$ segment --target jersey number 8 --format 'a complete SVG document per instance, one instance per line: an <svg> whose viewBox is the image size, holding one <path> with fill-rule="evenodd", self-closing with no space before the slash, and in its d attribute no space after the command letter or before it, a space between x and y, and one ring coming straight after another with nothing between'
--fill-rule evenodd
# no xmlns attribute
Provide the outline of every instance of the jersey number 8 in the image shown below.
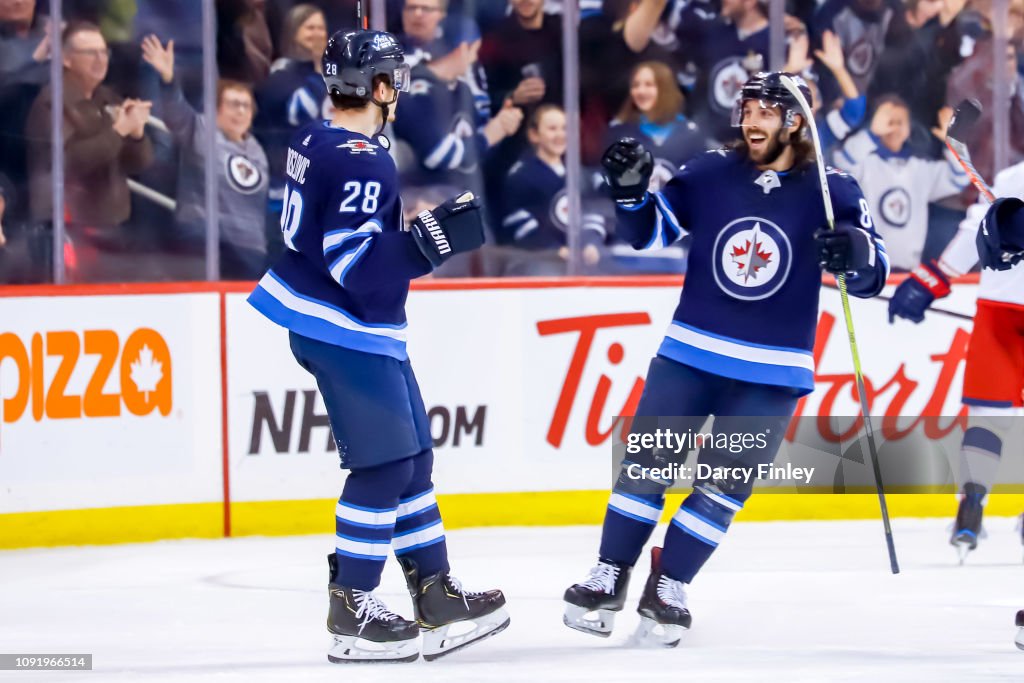
<svg viewBox="0 0 1024 683"><path fill-rule="evenodd" d="M343 187L343 191L348 193L338 209L342 213L353 213L360 212L366 214L373 214L377 211L381 189L380 183L375 181L366 182L365 186L357 181L348 181ZM356 203L361 203L357 209Z"/></svg>

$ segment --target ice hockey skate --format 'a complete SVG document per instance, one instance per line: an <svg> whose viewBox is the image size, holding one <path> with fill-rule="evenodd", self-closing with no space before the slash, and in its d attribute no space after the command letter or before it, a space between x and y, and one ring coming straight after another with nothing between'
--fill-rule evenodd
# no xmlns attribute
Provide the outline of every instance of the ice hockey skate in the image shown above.
<svg viewBox="0 0 1024 683"><path fill-rule="evenodd" d="M428 661L438 659L503 631L511 623L505 607L505 596L497 589L481 592L464 591L459 581L446 572L421 577L416 563L408 558L399 558L413 601L415 618L423 634L422 655Z"/></svg>
<svg viewBox="0 0 1024 683"><path fill-rule="evenodd" d="M973 483L969 483L964 486L950 542L957 549L960 565L964 564L967 554L977 548L979 538L984 535L981 527L985 489L979 485Z"/></svg>
<svg viewBox="0 0 1024 683"><path fill-rule="evenodd" d="M1018 649L1024 650L1024 610L1019 610L1016 615L1015 623L1018 628L1018 631L1015 639L1015 643Z"/></svg>
<svg viewBox="0 0 1024 683"><path fill-rule="evenodd" d="M647 581L638 608L642 620L631 640L631 644L642 647L675 647L680 642L683 631L689 629L692 619L686 603L685 585L661 573L661 548L655 546L652 551L651 573Z"/></svg>
<svg viewBox="0 0 1024 683"><path fill-rule="evenodd" d="M632 567L605 560L600 558L598 564L592 568L587 579L570 587L565 591L564 598L566 605L563 622L568 627L600 637L609 637L613 629L616 613L622 610L625 602Z"/></svg>
<svg viewBox="0 0 1024 683"><path fill-rule="evenodd" d="M419 629L416 623L402 618L392 612L371 592L340 586L332 581L329 585L330 604L327 622L328 629L335 640L328 654L328 660L333 663L374 662L411 662L419 657ZM331 578L335 577L336 559L333 554L329 556Z"/></svg>

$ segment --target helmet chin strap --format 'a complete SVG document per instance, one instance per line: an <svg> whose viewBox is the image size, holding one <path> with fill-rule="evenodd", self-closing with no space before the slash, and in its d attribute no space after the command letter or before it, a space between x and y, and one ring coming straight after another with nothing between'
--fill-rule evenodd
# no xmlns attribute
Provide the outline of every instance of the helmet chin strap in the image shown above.
<svg viewBox="0 0 1024 683"><path fill-rule="evenodd" d="M388 121L390 113L390 106L396 102L398 98L398 91L396 90L391 100L387 102L383 102L373 97L371 98L371 102L381 108L382 118L380 125L374 135L375 136L380 135Z"/></svg>

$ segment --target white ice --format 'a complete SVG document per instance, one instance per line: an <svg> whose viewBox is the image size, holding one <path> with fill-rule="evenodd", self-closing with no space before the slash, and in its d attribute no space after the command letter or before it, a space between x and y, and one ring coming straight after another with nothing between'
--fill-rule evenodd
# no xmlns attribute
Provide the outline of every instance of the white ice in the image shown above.
<svg viewBox="0 0 1024 683"><path fill-rule="evenodd" d="M331 536L173 541L133 545L7 551L0 553L0 652L94 653L94 673L0 674L30 681L338 681L395 683L525 681L531 682L764 681L1024 681L1024 653L1014 648L1014 614L1024 603L1022 549L1011 518L988 519L989 537L963 568L957 565L944 520L894 520L894 530L904 573L890 575L880 522L735 523L725 542L689 590L694 625L675 650L637 650L625 645L638 620L634 610L647 570L646 556L634 573L629 602L608 641L570 630L561 624L563 590L584 576L595 559L599 527L476 529L448 533L454 572L469 589L501 587L508 596L512 625L501 635L437 662L400 665L332 665L326 662L326 553L332 546ZM394 610L410 616L409 599L392 559L379 592Z"/></svg>

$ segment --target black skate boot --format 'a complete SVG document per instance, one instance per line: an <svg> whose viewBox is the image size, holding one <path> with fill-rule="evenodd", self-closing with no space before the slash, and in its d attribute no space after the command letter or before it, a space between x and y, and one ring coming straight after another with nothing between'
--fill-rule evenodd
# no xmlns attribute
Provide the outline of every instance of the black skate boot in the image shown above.
<svg viewBox="0 0 1024 683"><path fill-rule="evenodd" d="M981 526L983 510L983 502L986 492L985 487L974 483L966 483L959 504L958 512L950 542L958 551L961 565L969 552L975 550L978 544L979 537L982 533Z"/></svg>
<svg viewBox="0 0 1024 683"><path fill-rule="evenodd" d="M328 660L333 663L368 662L411 662L419 657L418 630L417 623L403 619L393 613L371 592L344 587L332 582L336 572L336 556L332 554L328 556L331 580L329 584L330 606L326 625L335 640L328 654Z"/></svg>
<svg viewBox="0 0 1024 683"><path fill-rule="evenodd" d="M1015 639L1015 643L1018 649L1024 650L1024 610L1019 610L1016 615L1016 625L1018 628L1018 632Z"/></svg>
<svg viewBox="0 0 1024 683"><path fill-rule="evenodd" d="M570 628L601 637L609 637L613 629L616 612L622 611L625 601L632 567L601 558L598 564L590 570L590 574L587 579L568 588L563 596L566 606L562 622Z"/></svg>
<svg viewBox="0 0 1024 683"><path fill-rule="evenodd" d="M692 619L686 603L685 585L661 573L661 548L655 546L652 550L651 571L637 610L641 616L641 622L634 637L634 644L644 646L675 647L679 643L684 630L689 629Z"/></svg>
<svg viewBox="0 0 1024 683"><path fill-rule="evenodd" d="M446 572L421 578L416 562L407 558L399 558L412 597L415 617L423 634L423 657L429 662L503 631L510 624L510 618L504 608L505 598L500 590L473 592L463 590L459 581Z"/></svg>

